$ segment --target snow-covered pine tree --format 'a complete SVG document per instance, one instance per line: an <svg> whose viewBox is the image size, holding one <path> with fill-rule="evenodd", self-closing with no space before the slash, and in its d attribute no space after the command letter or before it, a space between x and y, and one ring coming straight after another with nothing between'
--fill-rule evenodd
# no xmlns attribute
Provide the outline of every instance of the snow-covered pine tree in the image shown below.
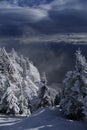
<svg viewBox="0 0 87 130"><path fill-rule="evenodd" d="M42 81L43 86L47 85L47 80L46 73L44 72L41 78L41 83Z"/></svg>
<svg viewBox="0 0 87 130"><path fill-rule="evenodd" d="M26 77L27 73L27 66L26 61L23 56L22 54L21 57L21 64L23 71L22 75L24 79Z"/></svg>
<svg viewBox="0 0 87 130"><path fill-rule="evenodd" d="M27 97L27 94L25 97L25 91L23 91L27 88L25 88L26 84L25 86L25 80L24 82L25 78L24 76L23 79L19 87L20 87L20 93L19 100L19 104L20 112L19 113L23 115L31 115L31 111L29 107L29 97Z"/></svg>
<svg viewBox="0 0 87 130"><path fill-rule="evenodd" d="M6 68L8 56L5 50L5 48L1 48L3 49L0 49L0 72L2 73L7 72L7 69ZM6 65L3 63L6 62Z"/></svg>
<svg viewBox="0 0 87 130"><path fill-rule="evenodd" d="M17 54L14 49L13 47L12 50L10 54L11 54L11 58L12 56L14 61Z"/></svg>
<svg viewBox="0 0 87 130"><path fill-rule="evenodd" d="M57 106L55 105L59 105L60 101L60 99L61 95L59 91L58 95L57 93L54 100L54 105Z"/></svg>
<svg viewBox="0 0 87 130"><path fill-rule="evenodd" d="M2 49L0 47L0 72L3 72L4 70L3 57L2 53Z"/></svg>
<svg viewBox="0 0 87 130"><path fill-rule="evenodd" d="M87 94L84 98L83 103L83 113L85 116L84 118L87 122Z"/></svg>
<svg viewBox="0 0 87 130"><path fill-rule="evenodd" d="M9 57L10 57L14 65L16 63L20 64L20 57L17 52L16 52L14 48L13 47L10 53L9 52Z"/></svg>
<svg viewBox="0 0 87 130"><path fill-rule="evenodd" d="M23 114L24 108L24 103L23 105L24 98L23 94L23 90L22 86L23 88L22 84L22 82L19 86L20 90L19 102L20 110L20 114Z"/></svg>
<svg viewBox="0 0 87 130"><path fill-rule="evenodd" d="M87 118L87 106L86 101L87 103L87 97L86 99L87 95L87 63L85 57L83 56L82 55L80 50L79 50L77 51L76 52L76 67L75 65L76 70L75 71L71 71L67 72L66 77L63 83L64 83L63 89L62 96L61 100L60 105L64 113L71 118L81 119L83 118Z"/></svg>
<svg viewBox="0 0 87 130"><path fill-rule="evenodd" d="M26 66L28 71L30 71L30 62L28 58L27 57L25 58L26 62Z"/></svg>
<svg viewBox="0 0 87 130"><path fill-rule="evenodd" d="M12 62L11 58L10 58L8 53L6 51L4 47L3 47L1 51L3 52L1 52L2 54L2 63L3 69L3 73L8 74L13 74L15 70L13 69L15 69Z"/></svg>
<svg viewBox="0 0 87 130"><path fill-rule="evenodd" d="M48 87L47 86L47 81L46 74L44 72L41 79L41 87L42 85L40 92L40 102L39 107L47 107L52 106L52 101L50 95L50 91Z"/></svg>
<svg viewBox="0 0 87 130"><path fill-rule="evenodd" d="M15 115L19 114L19 110L20 110L18 105L18 101L17 97L16 97L14 92L13 89L12 85L8 80L8 84L6 92L4 93L1 99L0 108L1 112L2 110L4 114L11 114Z"/></svg>

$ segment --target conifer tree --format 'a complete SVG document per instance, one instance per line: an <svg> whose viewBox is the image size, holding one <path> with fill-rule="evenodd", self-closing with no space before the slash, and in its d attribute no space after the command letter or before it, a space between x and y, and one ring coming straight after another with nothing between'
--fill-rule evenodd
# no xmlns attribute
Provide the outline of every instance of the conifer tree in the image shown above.
<svg viewBox="0 0 87 130"><path fill-rule="evenodd" d="M72 118L80 119L85 118L87 118L86 112L87 110L87 106L86 102L87 98L86 99L87 95L87 63L85 57L83 56L82 55L80 50L79 50L77 51L76 52L76 64L75 69L76 67L75 71L71 71L67 72L66 77L63 83L64 83L62 97L60 104L60 105L62 109L65 114L66 115Z"/></svg>
<svg viewBox="0 0 87 130"><path fill-rule="evenodd" d="M41 88L40 95L41 101L39 105L41 107L47 107L52 106L52 101L50 97L50 92L48 87L47 86L47 80L46 75L47 74L43 73L41 80L42 87Z"/></svg>
<svg viewBox="0 0 87 130"><path fill-rule="evenodd" d="M18 114L20 109L19 108L18 104L18 100L13 91L12 88L11 84L9 82L9 86L8 86L6 91L2 97L1 102L2 111L3 109L5 113L8 114L13 114L14 115ZM0 107L0 109L1 109L1 108Z"/></svg>

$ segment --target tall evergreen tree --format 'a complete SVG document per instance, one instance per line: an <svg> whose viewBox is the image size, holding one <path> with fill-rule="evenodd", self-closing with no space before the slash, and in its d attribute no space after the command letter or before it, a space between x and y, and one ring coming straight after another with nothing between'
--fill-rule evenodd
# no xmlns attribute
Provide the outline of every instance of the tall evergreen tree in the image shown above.
<svg viewBox="0 0 87 130"><path fill-rule="evenodd" d="M47 107L52 106L52 100L51 100L49 88L47 86L47 81L46 74L44 72L41 78L41 85L42 85L40 93L40 97L41 101L40 102L39 107Z"/></svg>
<svg viewBox="0 0 87 130"><path fill-rule="evenodd" d="M2 98L1 98L1 108L0 109L3 110L6 114L10 114L10 113L14 115L18 114L20 109L19 109L19 106L18 106L18 100L13 91L13 88L12 88L11 83L8 84L9 86L3 96L2 96ZM2 109L1 108L2 108Z"/></svg>
<svg viewBox="0 0 87 130"><path fill-rule="evenodd" d="M87 105L85 100L85 103L84 102L85 99L86 101L87 97L86 99L87 95L87 63L85 57L83 56L82 55L80 50L79 50L77 51L76 52L76 67L75 65L76 70L75 71L71 71L67 72L66 77L63 83L64 83L62 97L60 104L61 107L64 113L68 116L72 118L76 118L79 119L83 118L87 118L86 112L87 110Z"/></svg>

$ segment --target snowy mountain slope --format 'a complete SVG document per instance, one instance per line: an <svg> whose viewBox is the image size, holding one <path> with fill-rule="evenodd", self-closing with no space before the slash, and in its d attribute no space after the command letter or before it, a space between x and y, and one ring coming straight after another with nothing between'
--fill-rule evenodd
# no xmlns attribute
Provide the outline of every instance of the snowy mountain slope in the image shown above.
<svg viewBox="0 0 87 130"><path fill-rule="evenodd" d="M14 125L13 125L7 121L7 124L5 121L5 126L2 126L2 122L0 125L0 130L8 130L6 129L11 130L87 130L87 123L79 121L76 121L65 119L61 113L62 112L58 110L58 107L50 109L47 108L45 109L41 109L39 110L30 117L26 118L19 122L15 124L16 123L12 121L10 122L14 123ZM9 127L8 125L9 123Z"/></svg>

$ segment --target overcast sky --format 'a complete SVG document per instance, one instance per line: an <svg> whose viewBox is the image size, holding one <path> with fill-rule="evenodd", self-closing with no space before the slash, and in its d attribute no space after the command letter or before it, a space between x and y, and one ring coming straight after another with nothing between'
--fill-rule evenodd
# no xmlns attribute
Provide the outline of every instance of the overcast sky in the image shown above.
<svg viewBox="0 0 87 130"><path fill-rule="evenodd" d="M14 7L7 4L0 4L1 9L0 10L0 26L1 32L6 32L6 30L8 30L8 28L14 29L17 27L17 31L24 26L31 27L39 32L43 33L47 33L47 34L51 33L66 32L87 32L87 0L55 0L49 4L43 5L43 4L38 6L37 8L31 7L21 7L15 6L15 9ZM8 27L7 29L5 30L6 27ZM3 30L4 27L4 31ZM9 27L8 26L9 24Z"/></svg>

